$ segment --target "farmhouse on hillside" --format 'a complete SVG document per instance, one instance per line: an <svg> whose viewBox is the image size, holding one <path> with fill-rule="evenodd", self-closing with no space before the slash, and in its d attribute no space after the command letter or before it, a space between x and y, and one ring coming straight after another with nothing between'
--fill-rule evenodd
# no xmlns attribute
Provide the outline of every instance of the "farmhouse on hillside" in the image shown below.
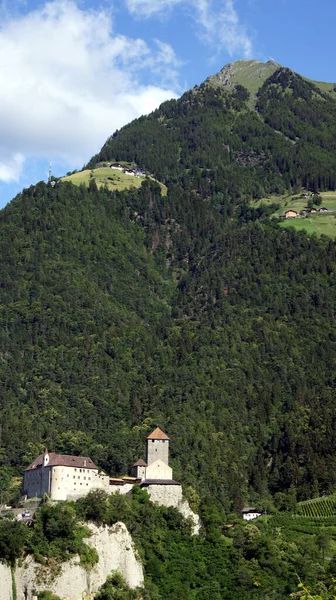
<svg viewBox="0 0 336 600"><path fill-rule="evenodd" d="M111 165L110 163L110 168L113 169L121 171L124 171L124 166L118 163L112 163Z"/></svg>
<svg viewBox="0 0 336 600"><path fill-rule="evenodd" d="M295 218L299 216L299 213L296 211L292 209L290 209L285 212L285 218Z"/></svg>
<svg viewBox="0 0 336 600"><path fill-rule="evenodd" d="M261 512L260 512L256 509L251 507L247 507L243 509L242 510L242 516L244 520L248 521L252 520L261 516Z"/></svg>

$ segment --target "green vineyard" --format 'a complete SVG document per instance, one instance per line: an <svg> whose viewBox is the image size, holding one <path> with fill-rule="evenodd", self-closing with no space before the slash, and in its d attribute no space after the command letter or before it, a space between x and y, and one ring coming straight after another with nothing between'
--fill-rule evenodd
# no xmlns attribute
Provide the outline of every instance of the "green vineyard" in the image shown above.
<svg viewBox="0 0 336 600"><path fill-rule="evenodd" d="M329 517L336 516L336 494L332 495L318 498L302 502L297 505L297 514L312 518L325 517Z"/></svg>
<svg viewBox="0 0 336 600"><path fill-rule="evenodd" d="M298 503L295 514L281 513L274 515L268 520L269 525L276 530L286 531L287 538L295 540L295 536L298 534L317 535L323 531L327 533L332 538L336 541L336 494L328 496L314 499Z"/></svg>
<svg viewBox="0 0 336 600"><path fill-rule="evenodd" d="M286 531L289 538L291 533L294 540L297 533L311 535L316 535L323 531L327 531L332 538L336 538L336 516L332 517L327 517L315 518L296 515L275 515L268 521L272 528Z"/></svg>

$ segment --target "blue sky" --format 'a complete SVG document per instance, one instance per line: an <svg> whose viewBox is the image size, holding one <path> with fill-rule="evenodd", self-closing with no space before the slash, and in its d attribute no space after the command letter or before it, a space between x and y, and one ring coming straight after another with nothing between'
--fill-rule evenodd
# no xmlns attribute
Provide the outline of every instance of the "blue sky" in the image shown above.
<svg viewBox="0 0 336 600"><path fill-rule="evenodd" d="M98 150L113 131L141 114L149 112L167 98L175 97L219 70L227 63L239 59L274 60L310 78L325 81L336 81L336 50L334 30L336 21L336 1L322 0L318 3L308 0L203 0L106 0L99 3L88 0L0 0L0 207L5 205L22 188L47 177L50 160L55 175L61 175L75 168L80 168Z"/></svg>

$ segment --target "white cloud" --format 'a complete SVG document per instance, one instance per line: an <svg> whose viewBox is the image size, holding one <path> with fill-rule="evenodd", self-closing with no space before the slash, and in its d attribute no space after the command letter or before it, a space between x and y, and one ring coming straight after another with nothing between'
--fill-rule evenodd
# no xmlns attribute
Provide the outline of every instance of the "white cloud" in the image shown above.
<svg viewBox="0 0 336 600"><path fill-rule="evenodd" d="M166 16L174 8L178 6L187 10L192 19L197 22L200 37L209 45L215 48L219 51L226 50L230 56L237 54L245 58L250 58L252 54L252 43L245 26L240 23L239 17L234 5L234 0L125 0L126 6L131 13L139 17L148 18L155 16Z"/></svg>
<svg viewBox="0 0 336 600"><path fill-rule="evenodd" d="M105 11L81 11L72 0L56 0L24 16L8 19L3 22L0 31L0 116L0 181L18 180L25 156L36 156L62 159L71 166L79 166L98 149L110 133L135 117L151 111L166 99L175 96L179 63L171 47L157 41L154 48L150 48L143 39L132 39L113 33L111 15ZM144 76L150 75L151 85L141 85L142 72Z"/></svg>

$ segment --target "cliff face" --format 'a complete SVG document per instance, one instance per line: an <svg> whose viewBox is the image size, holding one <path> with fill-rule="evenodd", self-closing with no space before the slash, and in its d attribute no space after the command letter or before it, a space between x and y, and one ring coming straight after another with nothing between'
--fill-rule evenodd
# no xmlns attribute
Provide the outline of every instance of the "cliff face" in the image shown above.
<svg viewBox="0 0 336 600"><path fill-rule="evenodd" d="M191 519L192 523L192 529L193 535L198 535L200 528L200 520L198 515L192 511L187 501L183 500L182 491L182 487L179 485L171 486L173 485L149 485L147 490L153 503L163 506L176 508L186 519Z"/></svg>
<svg viewBox="0 0 336 600"><path fill-rule="evenodd" d="M23 562L22 566L17 568L15 574L15 580L17 592L17 600L23 600L34 591L50 590L65 600L81 600L85 596L93 596L105 581L108 575L114 570L120 570L131 589L143 585L143 572L141 563L137 558L132 539L125 525L120 522L111 527L97 527L91 524L89 525L92 534L87 543L94 547L99 555L99 562L92 570L87 571L79 564L79 558L75 558L68 562L60 565L59 570L53 570L35 562L30 556ZM10 568L0 563L0 600L13 600L11 572Z"/></svg>

